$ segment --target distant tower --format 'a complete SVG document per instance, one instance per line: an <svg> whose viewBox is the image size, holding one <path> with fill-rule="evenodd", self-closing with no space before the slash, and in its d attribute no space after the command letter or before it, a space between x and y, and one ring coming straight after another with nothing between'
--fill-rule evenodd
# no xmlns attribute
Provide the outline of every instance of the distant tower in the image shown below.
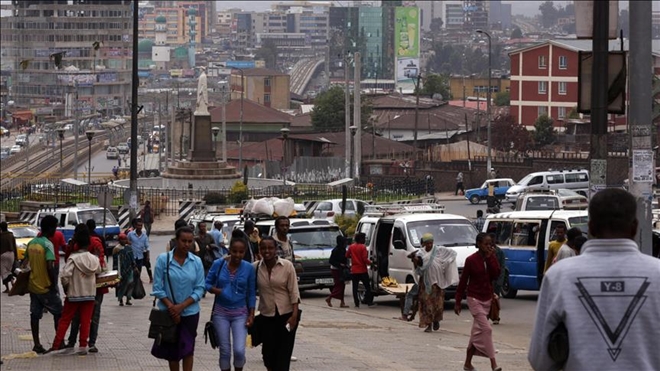
<svg viewBox="0 0 660 371"><path fill-rule="evenodd" d="M196 42L196 26L197 24L196 19L197 11L195 7L190 7L187 12L189 19L188 23L189 25L189 48L188 52L189 60L189 68L191 69L195 68L196 64L195 58Z"/></svg>
<svg viewBox="0 0 660 371"><path fill-rule="evenodd" d="M162 70L167 68L167 64L170 60L170 49L167 43L167 20L165 16L161 14L155 18L155 26L154 30L155 36L155 44L152 49L152 60L156 63L157 69Z"/></svg>

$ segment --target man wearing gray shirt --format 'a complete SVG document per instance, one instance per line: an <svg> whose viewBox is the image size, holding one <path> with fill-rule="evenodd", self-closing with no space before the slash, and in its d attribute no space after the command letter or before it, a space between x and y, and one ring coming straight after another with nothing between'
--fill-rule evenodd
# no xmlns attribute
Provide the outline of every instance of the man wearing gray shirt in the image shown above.
<svg viewBox="0 0 660 371"><path fill-rule="evenodd" d="M622 189L609 188L598 192L592 199L589 206L589 231L593 237L583 245L579 256L559 261L548 270L543 280L537 308L536 320L528 355L528 359L534 370L597 370L601 371L618 370L660 370L660 354L657 340L660 333L660 323L658 313L660 306L660 260L642 254L633 240L637 232L636 201L634 197ZM569 341L568 357L564 364L552 359L548 351L551 334L562 321L566 328Z"/></svg>

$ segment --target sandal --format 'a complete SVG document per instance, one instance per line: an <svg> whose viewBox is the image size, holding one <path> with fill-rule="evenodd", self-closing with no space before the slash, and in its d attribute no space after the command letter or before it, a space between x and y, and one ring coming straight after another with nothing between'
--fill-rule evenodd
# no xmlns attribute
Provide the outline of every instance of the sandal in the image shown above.
<svg viewBox="0 0 660 371"><path fill-rule="evenodd" d="M329 298L325 299L326 302L329 307L332 307L331 298L327 297Z"/></svg>
<svg viewBox="0 0 660 371"><path fill-rule="evenodd" d="M343 304L342 305L341 303L340 308L349 308L349 305Z"/></svg>
<svg viewBox="0 0 660 371"><path fill-rule="evenodd" d="M430 333L434 330L432 330L432 326L430 324L424 331L424 332L429 333Z"/></svg>
<svg viewBox="0 0 660 371"><path fill-rule="evenodd" d="M465 366L463 368L464 371L476 371L476 368L472 367L473 368L469 368Z"/></svg>

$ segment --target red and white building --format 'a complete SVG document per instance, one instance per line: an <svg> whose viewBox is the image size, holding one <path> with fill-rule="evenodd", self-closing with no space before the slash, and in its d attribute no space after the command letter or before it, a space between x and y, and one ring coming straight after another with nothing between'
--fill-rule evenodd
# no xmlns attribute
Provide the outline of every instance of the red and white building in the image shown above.
<svg viewBox="0 0 660 371"><path fill-rule="evenodd" d="M565 119L573 108L577 107L578 97L578 51L591 51L592 44L591 40L552 40L513 51L509 54L511 62L510 111L516 122L527 126L531 130L535 121L539 116L546 114L553 119L556 127L561 128ZM653 41L654 71L656 75L660 74L660 42ZM610 121L617 125L625 125L625 116L610 115ZM611 51L621 50L620 40L611 40L609 46ZM623 45L626 51L628 46L627 40Z"/></svg>

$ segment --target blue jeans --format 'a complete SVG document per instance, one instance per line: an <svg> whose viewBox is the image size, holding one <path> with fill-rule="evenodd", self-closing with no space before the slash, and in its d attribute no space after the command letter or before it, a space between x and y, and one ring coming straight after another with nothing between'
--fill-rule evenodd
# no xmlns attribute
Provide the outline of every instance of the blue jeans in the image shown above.
<svg viewBox="0 0 660 371"><path fill-rule="evenodd" d="M233 339L234 368L243 368L246 362L246 345L247 329L246 325L247 317L247 313L235 316L219 315L213 314L212 319L216 332L218 336L220 353L219 364L221 370L231 370L231 357L232 343L230 340L230 332Z"/></svg>
<svg viewBox="0 0 660 371"><path fill-rule="evenodd" d="M403 311L403 315L409 315L412 313L410 313L412 308L413 302L414 297L418 295L419 291L419 286L415 283L412 288L407 293L405 298L405 302ZM420 277L420 279L424 279L422 278Z"/></svg>

